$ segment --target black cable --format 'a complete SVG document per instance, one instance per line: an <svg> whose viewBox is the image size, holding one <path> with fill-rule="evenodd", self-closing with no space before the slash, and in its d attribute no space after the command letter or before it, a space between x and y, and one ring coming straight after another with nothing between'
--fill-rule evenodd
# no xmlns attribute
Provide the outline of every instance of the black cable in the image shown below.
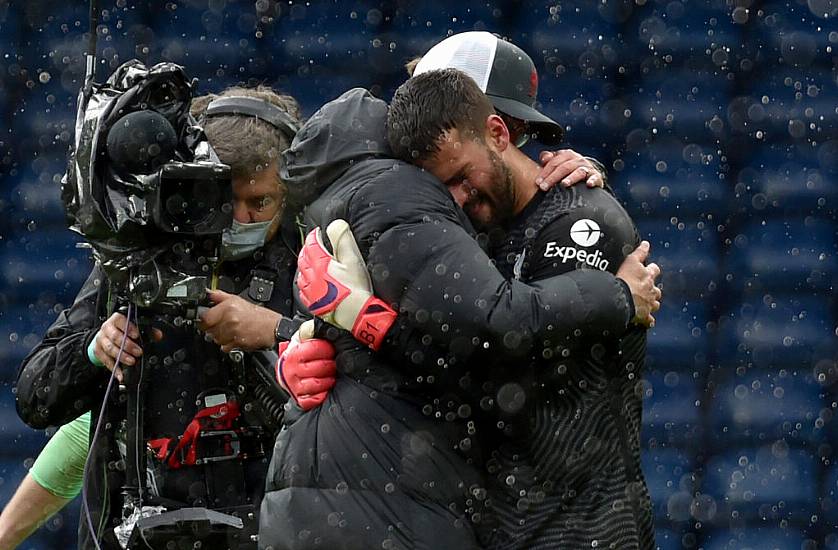
<svg viewBox="0 0 838 550"><path fill-rule="evenodd" d="M138 425L142 422L140 398L144 372L144 354L140 359L138 367L138 377L136 389L137 394L136 405L136 413L135 415L136 423L134 431L135 437L135 448L139 450L135 455L135 469L137 474L138 488L138 506L141 511L143 495L142 486L143 473L141 472L140 459L140 453L145 446L139 440L141 432ZM135 326L140 327L137 316L137 309L134 310L133 322ZM140 343L144 346L142 339ZM130 319L130 313L128 318Z"/></svg>
<svg viewBox="0 0 838 550"><path fill-rule="evenodd" d="M83 510L90 533L97 550L102 550L98 540L98 530L94 528L92 517L90 511L87 489L88 481L90 473L90 467L91 457L94 451L96 443L99 437L108 401L115 377L116 370L119 368L122 354L126 343L128 330L123 330L123 336L113 369L106 388L104 397L97 421L93 436L90 442L90 447L85 462L83 474L82 495L82 504ZM126 320L130 319L133 311L132 304L129 304Z"/></svg>
<svg viewBox="0 0 838 550"><path fill-rule="evenodd" d="M94 56L96 55L97 39L97 30L99 19L98 0L90 0L90 9L89 13L90 29L90 34L87 54Z"/></svg>

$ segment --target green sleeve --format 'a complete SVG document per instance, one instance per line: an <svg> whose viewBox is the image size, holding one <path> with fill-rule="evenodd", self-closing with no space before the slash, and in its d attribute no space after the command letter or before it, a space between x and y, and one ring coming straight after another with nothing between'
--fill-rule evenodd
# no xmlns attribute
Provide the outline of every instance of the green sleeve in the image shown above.
<svg viewBox="0 0 838 550"><path fill-rule="evenodd" d="M89 412L62 426L42 450L31 469L30 474L37 483L56 496L71 499L80 493L83 481L84 464L89 450L89 439L91 416Z"/></svg>

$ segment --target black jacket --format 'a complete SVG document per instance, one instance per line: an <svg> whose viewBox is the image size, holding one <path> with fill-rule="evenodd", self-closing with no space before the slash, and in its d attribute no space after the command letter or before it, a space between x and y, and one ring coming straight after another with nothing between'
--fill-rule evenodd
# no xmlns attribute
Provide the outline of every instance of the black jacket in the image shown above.
<svg viewBox="0 0 838 550"><path fill-rule="evenodd" d="M388 158L385 135L386 104L357 88L324 106L305 124L286 153L283 179L299 204L323 194L306 209L307 224L325 226L337 217L348 220L371 272L377 296L398 306L402 320L388 335L388 351L375 356L351 342L339 341L337 358L340 377L322 408L294 417L286 415L286 426L277 441L260 518L260 548L473 548L479 545L485 495L479 439L475 419L483 402L477 377L467 366L483 353L528 357L535 347L552 347L568 340L574 330L620 335L633 315L624 284L604 272L575 273L541 282L537 288L503 278L471 235L471 226L444 186L429 174L413 166Z"/></svg>
<svg viewBox="0 0 838 550"><path fill-rule="evenodd" d="M651 503L640 466L640 436L643 390L641 377L645 358L646 330L634 326L618 338L579 340L554 357L535 360L529 376L508 376L508 365L500 364L493 379L494 386L514 385L525 398L517 405L521 416L511 421L525 424L522 431L500 438L487 463L489 491L499 529L490 546L498 549L605 548L650 550L654 545ZM626 257L640 242L632 220L609 191L576 186L570 189L557 188L538 195L509 225L492 252L500 270L522 281L538 281L579 268L615 272Z"/></svg>
<svg viewBox="0 0 838 550"><path fill-rule="evenodd" d="M224 509L259 506L273 438L278 426L276 408L282 409L281 394L273 382L272 369L277 355L272 351L245 354L244 366L238 367L212 342L208 342L196 329L162 325L165 337L160 343L148 342L143 343L146 376L144 434L146 440L180 436L204 403L199 404L203 390L237 392L243 425L264 427L267 457L243 462L233 461L210 466L216 486L211 489L206 488L204 466L186 467L165 475L161 494L184 505ZM101 269L95 267L70 308L62 311L42 340L24 360L19 370L16 391L17 411L26 424L38 429L65 424L87 411L92 411L91 434L92 440L110 374L107 369L92 365L87 358L88 345L114 308L112 290ZM125 394L114 385L106 405L102 432L92 448L85 488L94 525L103 548L119 549L112 528L121 522L124 466L117 444L117 433L125 416ZM274 282L272 295L262 304L288 316L292 311L291 282L296 262L295 256L278 238L251 259L222 265L219 275L219 288L248 298L253 274ZM79 548L94 548L84 515L79 526ZM251 521L243 540L249 541L240 548L255 547L248 537L255 532L255 522ZM265 389L273 396L271 404L264 401ZM213 502L208 498L211 493L222 495Z"/></svg>

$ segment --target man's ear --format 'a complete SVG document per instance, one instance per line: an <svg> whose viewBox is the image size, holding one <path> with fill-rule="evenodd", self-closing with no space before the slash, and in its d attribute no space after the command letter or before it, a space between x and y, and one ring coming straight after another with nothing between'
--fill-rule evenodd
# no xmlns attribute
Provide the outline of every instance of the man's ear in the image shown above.
<svg viewBox="0 0 838 550"><path fill-rule="evenodd" d="M494 147L498 153L505 151L509 145L510 141L510 135L509 130L501 117L496 114L491 114L486 121L486 142Z"/></svg>

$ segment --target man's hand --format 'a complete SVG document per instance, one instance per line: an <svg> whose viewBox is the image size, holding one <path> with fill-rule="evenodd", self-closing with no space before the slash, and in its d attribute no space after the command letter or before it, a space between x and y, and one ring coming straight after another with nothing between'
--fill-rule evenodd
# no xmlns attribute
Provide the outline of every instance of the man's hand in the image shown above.
<svg viewBox="0 0 838 550"><path fill-rule="evenodd" d="M302 303L313 313L325 321L351 332L357 340L377 351L397 314L389 306L373 295L371 282L364 259L359 250L348 224L343 220L335 220L329 224L326 231L335 254L330 254L323 244L320 227L310 232L298 257L298 268L297 283Z"/></svg>
<svg viewBox="0 0 838 550"><path fill-rule="evenodd" d="M643 241L632 253L627 256L617 272L616 276L626 282L631 291L636 313L633 322L649 327L654 326L655 320L652 314L660 309L661 290L655 285L655 281L661 273L660 268L654 263L644 265L649 253L650 247L648 241Z"/></svg>
<svg viewBox="0 0 838 550"><path fill-rule="evenodd" d="M336 378L335 349L329 341L320 339L312 339L314 330L314 320L309 320L304 323L293 336L290 342L284 342L279 345L279 357L276 368L277 381L292 397L301 408L306 411L321 405L325 400L330 389L334 386Z"/></svg>
<svg viewBox="0 0 838 550"><path fill-rule="evenodd" d="M93 350L95 356L108 370L113 371L118 357L120 366L134 366L144 353L138 342L140 338L140 330L121 313L113 313L103 324L95 337ZM155 341L162 339L163 335L159 329L153 329L152 336ZM122 382L123 378L121 370L117 369L115 375L118 381ZM124 341L124 347L120 356L120 350Z"/></svg>
<svg viewBox="0 0 838 550"><path fill-rule="evenodd" d="M251 351L273 347L275 342L275 328L280 318L280 314L271 310L254 304L238 296L218 290L208 290L208 296L214 305L201 314L199 328L211 336L224 352L229 352L236 348L244 351Z"/></svg>
<svg viewBox="0 0 838 550"><path fill-rule="evenodd" d="M545 151L540 154L540 161L543 167L535 182L541 190L546 191L550 189L560 182L563 186L569 187L585 180L587 187L603 187L605 182L604 175L592 161L571 149L565 149L554 152Z"/></svg>

